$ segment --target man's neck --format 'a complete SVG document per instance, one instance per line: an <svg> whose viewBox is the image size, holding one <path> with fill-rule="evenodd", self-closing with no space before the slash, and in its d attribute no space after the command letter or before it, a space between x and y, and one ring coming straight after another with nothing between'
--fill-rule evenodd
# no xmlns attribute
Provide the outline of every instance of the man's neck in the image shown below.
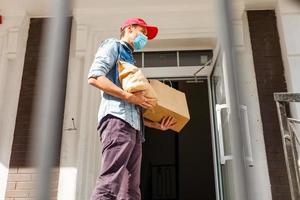
<svg viewBox="0 0 300 200"><path fill-rule="evenodd" d="M133 45L128 38L123 37L123 38L120 39L127 44L132 51L134 51Z"/></svg>

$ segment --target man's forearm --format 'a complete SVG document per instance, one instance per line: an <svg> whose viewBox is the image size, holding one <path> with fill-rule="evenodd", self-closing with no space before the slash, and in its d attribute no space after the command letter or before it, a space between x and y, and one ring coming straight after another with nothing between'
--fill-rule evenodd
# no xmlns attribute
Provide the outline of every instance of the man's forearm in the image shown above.
<svg viewBox="0 0 300 200"><path fill-rule="evenodd" d="M123 90L119 87L114 84L114 83L104 76L100 76L96 78L89 78L88 83L101 90L105 92L106 93L124 100L126 100L128 96L128 93Z"/></svg>
<svg viewBox="0 0 300 200"><path fill-rule="evenodd" d="M144 96L144 91L142 91L131 93L125 91L121 88L114 84L114 83L104 76L100 76L96 78L89 78L88 81L89 84L105 92L106 93L126 101L133 104L138 105L144 108L148 109L153 107L153 105L149 103L151 99Z"/></svg>

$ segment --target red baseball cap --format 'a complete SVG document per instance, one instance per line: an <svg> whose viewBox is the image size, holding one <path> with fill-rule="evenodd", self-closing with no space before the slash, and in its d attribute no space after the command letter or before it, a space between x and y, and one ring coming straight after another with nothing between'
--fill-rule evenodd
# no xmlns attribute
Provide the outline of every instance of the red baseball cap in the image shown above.
<svg viewBox="0 0 300 200"><path fill-rule="evenodd" d="M147 36L149 40L151 40L156 37L156 36L158 32L158 28L156 26L152 26L148 25L147 24L143 19L139 18L130 18L126 20L121 27L121 31L125 28L130 25L137 24L135 25L139 25L146 28L147 30Z"/></svg>

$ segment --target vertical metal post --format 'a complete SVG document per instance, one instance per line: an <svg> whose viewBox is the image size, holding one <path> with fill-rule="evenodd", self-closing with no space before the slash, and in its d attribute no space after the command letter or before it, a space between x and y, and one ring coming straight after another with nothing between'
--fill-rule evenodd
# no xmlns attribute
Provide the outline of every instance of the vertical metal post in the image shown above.
<svg viewBox="0 0 300 200"><path fill-rule="evenodd" d="M237 83L238 85L236 59L234 47L233 42L233 35L232 18L231 13L232 15L231 5L232 1L226 0L216 0L217 13L218 27L218 38L220 41L220 52L223 53L225 60L223 71L225 81L226 99L226 103L229 107L228 111L230 120L229 123L230 133L233 139L233 149L232 153L233 159L233 164L235 168L234 180L234 198L247 200L247 195L244 165L242 151L241 152L242 146L241 130L240 118L239 105L238 90Z"/></svg>
<svg viewBox="0 0 300 200"><path fill-rule="evenodd" d="M67 50L66 41L68 37L68 16L70 12L69 0L52 0L51 17L44 30L44 39L42 47L43 60L40 61L39 66L37 89L36 94L38 94L35 103L33 120L33 133L34 137L33 146L33 150L34 164L37 168L38 175L35 198L39 200L45 200L50 199L50 192L49 192L51 177L51 170L55 162L58 149L57 145L57 138L61 132L60 128L63 118L63 113L65 93L64 85L66 74L64 57Z"/></svg>
<svg viewBox="0 0 300 200"><path fill-rule="evenodd" d="M294 130L292 130L291 124L295 123L300 123L299 120L289 118L287 109L289 105L289 102L300 102L300 94L292 93L275 93L274 98L276 102L278 117L280 126L282 141L285 160L290 189L292 200L298 200L300 197L300 186L299 173L298 154L296 146L297 144L297 135Z"/></svg>

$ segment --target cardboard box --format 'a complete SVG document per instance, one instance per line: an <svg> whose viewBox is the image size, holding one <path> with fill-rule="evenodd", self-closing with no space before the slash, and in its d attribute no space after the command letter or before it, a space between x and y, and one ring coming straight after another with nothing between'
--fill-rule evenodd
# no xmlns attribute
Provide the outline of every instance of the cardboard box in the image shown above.
<svg viewBox="0 0 300 200"><path fill-rule="evenodd" d="M158 99L157 105L152 109L149 109L144 112L143 115L145 118L155 122L160 122L164 116L170 116L174 117L177 121L177 124L171 129L177 132L180 132L185 125L186 125L190 118L188 107L185 95L184 93L177 90L157 80L150 80L150 84L153 88L157 95Z"/></svg>

